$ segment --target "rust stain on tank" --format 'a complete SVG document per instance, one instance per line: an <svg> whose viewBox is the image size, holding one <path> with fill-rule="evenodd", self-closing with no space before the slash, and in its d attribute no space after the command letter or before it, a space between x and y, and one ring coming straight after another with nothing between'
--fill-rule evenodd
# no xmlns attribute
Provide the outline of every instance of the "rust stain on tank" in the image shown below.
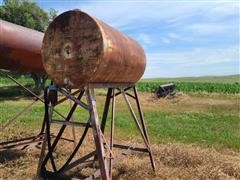
<svg viewBox="0 0 240 180"><path fill-rule="evenodd" d="M6 21L0 20L0 68L2 69L13 70L21 72L27 72L46 73L42 63L41 52L42 41L44 34L40 32L11 23Z"/></svg>
<svg viewBox="0 0 240 180"><path fill-rule="evenodd" d="M86 13L79 10L73 10L65 12L57 17L48 27L43 40L42 53L43 64L46 71L57 85L65 85L67 81L72 87L81 87L91 83L134 83L139 80L145 71L146 59L143 49L137 42L115 29L94 17Z"/></svg>

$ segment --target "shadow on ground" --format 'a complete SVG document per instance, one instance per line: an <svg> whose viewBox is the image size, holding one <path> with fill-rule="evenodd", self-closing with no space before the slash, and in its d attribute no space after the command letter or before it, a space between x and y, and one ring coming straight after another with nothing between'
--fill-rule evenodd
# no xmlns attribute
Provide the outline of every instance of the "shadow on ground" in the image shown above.
<svg viewBox="0 0 240 180"><path fill-rule="evenodd" d="M18 159L26 154L23 151L15 149L13 150L14 149L10 149L8 150L0 151L0 164L5 164L9 162L10 161L12 161Z"/></svg>
<svg viewBox="0 0 240 180"><path fill-rule="evenodd" d="M22 98L29 98L33 97L32 95L21 87L19 86L6 86L4 87L0 87L0 101L7 100L18 100ZM39 92L37 92L34 90L32 85L26 85L24 86L28 88L35 93L39 94Z"/></svg>

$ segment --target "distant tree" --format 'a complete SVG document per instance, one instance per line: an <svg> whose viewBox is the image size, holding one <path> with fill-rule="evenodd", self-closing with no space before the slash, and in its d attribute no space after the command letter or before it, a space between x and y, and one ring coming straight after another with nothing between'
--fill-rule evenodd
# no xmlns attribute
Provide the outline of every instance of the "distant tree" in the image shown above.
<svg viewBox="0 0 240 180"><path fill-rule="evenodd" d="M55 9L51 8L50 8L48 16L49 16L49 23L50 23L55 19L53 18L57 17L57 11Z"/></svg>
<svg viewBox="0 0 240 180"><path fill-rule="evenodd" d="M29 0L3 0L3 4L0 7L0 18L7 21L20 25L33 29L43 32L45 31L48 25L57 15L57 11L51 8L48 13L38 6L36 2ZM44 74L31 73L29 76L34 80L36 89L43 90L46 81L48 77Z"/></svg>
<svg viewBox="0 0 240 180"><path fill-rule="evenodd" d="M0 8L0 18L4 19L4 20L30 28L43 32L46 28L49 22L49 17L47 12L46 12L38 6L35 2L28 0L3 0L3 4Z"/></svg>

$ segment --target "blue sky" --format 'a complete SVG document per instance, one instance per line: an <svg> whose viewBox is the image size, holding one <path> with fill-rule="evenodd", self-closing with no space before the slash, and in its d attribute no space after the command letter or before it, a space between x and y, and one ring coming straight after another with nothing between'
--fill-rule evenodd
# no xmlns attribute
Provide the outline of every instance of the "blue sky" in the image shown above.
<svg viewBox="0 0 240 180"><path fill-rule="evenodd" d="M139 0L133 0L129 1L123 0L101 0L97 1L89 0L82 1L72 0L67 1L61 0L56 1L48 0L38 0L37 3L46 10L52 8L56 9L59 13L73 9L80 9L104 21L110 25L118 29L139 42L144 47L147 58L147 67L143 78L162 77L197 76L208 75L222 75L235 74L239 73L239 11L240 7L237 0L222 1L212 0L206 1L194 0L190 1L180 0L179 1L173 0L166 1L148 0L143 1Z"/></svg>

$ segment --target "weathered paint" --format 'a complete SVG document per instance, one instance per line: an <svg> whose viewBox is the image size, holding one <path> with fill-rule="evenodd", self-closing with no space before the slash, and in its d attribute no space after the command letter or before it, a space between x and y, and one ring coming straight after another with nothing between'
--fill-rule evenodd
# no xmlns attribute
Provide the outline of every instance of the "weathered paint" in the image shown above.
<svg viewBox="0 0 240 180"><path fill-rule="evenodd" d="M0 69L14 70L21 72L30 72L45 73L42 62L41 55L41 49L43 36L44 34L38 31L23 27L6 21L0 20Z"/></svg>
<svg viewBox="0 0 240 180"><path fill-rule="evenodd" d="M57 17L48 27L43 40L42 53L43 64L47 73L57 85L69 85L73 87L81 87L91 83L134 83L139 80L145 71L146 59L143 48L138 43L117 30L94 17L89 15L86 13L79 10L73 10L65 12Z"/></svg>

